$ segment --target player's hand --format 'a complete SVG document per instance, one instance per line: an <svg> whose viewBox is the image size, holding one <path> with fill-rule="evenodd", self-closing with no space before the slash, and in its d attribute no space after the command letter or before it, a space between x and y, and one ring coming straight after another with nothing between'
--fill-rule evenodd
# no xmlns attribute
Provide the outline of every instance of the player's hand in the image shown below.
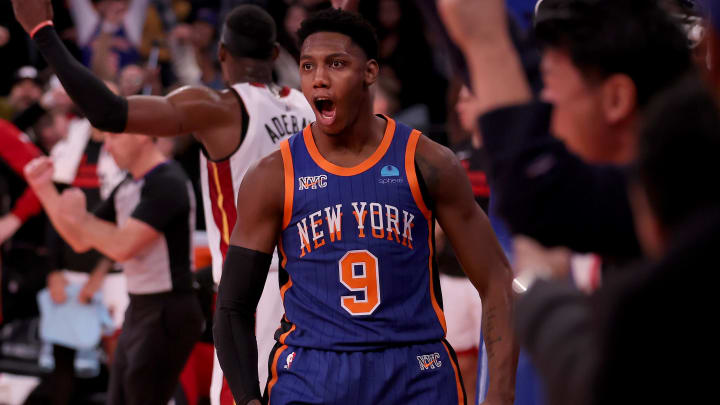
<svg viewBox="0 0 720 405"><path fill-rule="evenodd" d="M51 0L12 0L13 9L16 18L29 35L36 26L42 22L53 19L53 13Z"/></svg>
<svg viewBox="0 0 720 405"><path fill-rule="evenodd" d="M52 179L54 170L52 160L46 156L42 156L35 159L28 163L24 168L25 179L28 184L36 192L44 187L52 184Z"/></svg>
<svg viewBox="0 0 720 405"><path fill-rule="evenodd" d="M68 284L67 281L61 272L55 271L48 275L47 280L47 284L51 299L57 304L62 304L67 300L67 296L65 290L66 285Z"/></svg>
<svg viewBox="0 0 720 405"><path fill-rule="evenodd" d="M86 200L85 194L78 188L71 188L66 190L60 195L59 210L64 219L73 224L78 225L82 223L86 215L87 215Z"/></svg>
<svg viewBox="0 0 720 405"><path fill-rule="evenodd" d="M19 218L10 213L0 217L0 246L13 235L19 229L22 224Z"/></svg>
<svg viewBox="0 0 720 405"><path fill-rule="evenodd" d="M439 13L450 36L457 45L465 51L473 43L493 42L499 36L507 36L507 17L504 0L438 0L437 4Z"/></svg>

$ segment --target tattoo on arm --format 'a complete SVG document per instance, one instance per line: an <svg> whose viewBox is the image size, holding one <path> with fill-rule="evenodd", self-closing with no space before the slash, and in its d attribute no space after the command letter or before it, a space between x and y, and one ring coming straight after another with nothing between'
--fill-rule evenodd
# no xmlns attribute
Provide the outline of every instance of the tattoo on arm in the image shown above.
<svg viewBox="0 0 720 405"><path fill-rule="evenodd" d="M493 306L486 309L486 313L484 322L486 323L485 332L487 336L484 337L488 360L492 359L495 355L495 352L493 348L494 344L502 341L502 337L495 334L496 327L495 327L497 307Z"/></svg>

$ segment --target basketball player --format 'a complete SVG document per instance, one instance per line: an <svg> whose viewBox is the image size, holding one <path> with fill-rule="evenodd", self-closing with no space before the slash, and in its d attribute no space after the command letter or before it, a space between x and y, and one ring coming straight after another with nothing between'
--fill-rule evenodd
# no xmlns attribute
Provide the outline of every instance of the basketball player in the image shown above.
<svg viewBox="0 0 720 405"><path fill-rule="evenodd" d="M284 141L279 150L257 162L247 173L239 190L239 201L243 201L232 237L219 289L214 335L219 359L238 404L259 404L261 399L254 367L242 359L257 357L253 334L255 309L276 245L281 258L280 277L285 313L270 360L270 374L263 401L274 405L291 403L348 404L465 404L466 396L453 350L444 339L446 331L434 254L433 227L435 217L445 231L470 279L479 291L485 305L483 324L490 364L490 385L487 404L512 404L517 350L511 330L511 272L485 215L475 201L464 170L452 152L389 117L373 115L369 87L378 77L377 39L368 23L356 14L330 8L306 19L298 33L301 41L300 72L303 92L315 112L316 122Z"/></svg>
<svg viewBox="0 0 720 405"><path fill-rule="evenodd" d="M172 136L193 133L205 149L201 157L201 183L208 236L213 262L214 282L219 282L222 263L236 218L235 203L240 182L251 163L277 149L282 139L298 131L314 119L312 110L300 92L286 87L280 88L272 82L272 65L278 53L275 24L271 17L259 7L250 5L239 6L229 13L223 27L218 54L225 81L233 86L221 92L198 86L184 87L164 97L147 96L119 97L108 91L104 84L73 59L66 50L49 23L52 17L49 1L41 0L13 1L16 17L30 34L74 101L83 111L95 127L112 132L127 132L158 136ZM269 353L273 343L272 335L282 314L281 304L275 289L277 273L272 271L267 284L273 291L265 295L258 309L258 337L261 352ZM212 401L216 404L222 380L217 372L213 376ZM229 391L223 389L223 403L233 403ZM259 366L261 378L267 370L263 363Z"/></svg>

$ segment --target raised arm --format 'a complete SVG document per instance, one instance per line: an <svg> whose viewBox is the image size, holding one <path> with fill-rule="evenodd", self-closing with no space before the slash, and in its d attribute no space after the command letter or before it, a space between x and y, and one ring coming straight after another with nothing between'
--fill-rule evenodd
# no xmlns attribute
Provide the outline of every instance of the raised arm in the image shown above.
<svg viewBox="0 0 720 405"><path fill-rule="evenodd" d="M219 286L213 333L219 361L237 405L258 404L261 397L257 372L257 343L255 339L255 311L263 289L271 261L271 255L276 245L283 221L283 165L280 152L275 152L257 163L246 173L238 193L237 222L230 241L231 245L227 253Z"/></svg>
<svg viewBox="0 0 720 405"><path fill-rule="evenodd" d="M502 107L524 103L531 100L532 94L517 51L513 44L509 31L507 14L504 0L438 0L438 7L449 34L464 54L468 64L473 92L479 101L481 113Z"/></svg>
<svg viewBox="0 0 720 405"><path fill-rule="evenodd" d="M72 57L52 27L48 25L36 31L39 24L52 19L52 11L47 0L13 0L13 6L16 17L26 31L31 34L38 48L55 72L75 104L82 110L94 127L110 132L123 132L159 136L171 136L195 133L213 158L222 158L222 151L233 150L238 145L242 116L239 112L239 104L235 95L229 91L219 92L200 87L185 87L165 97L149 96L133 96L126 98L113 94L104 83ZM229 147L223 144L232 142Z"/></svg>
<svg viewBox="0 0 720 405"><path fill-rule="evenodd" d="M77 252L85 252L91 248L95 248L106 256L119 262L127 260L135 255L153 241L160 237L160 232L144 221L135 217L131 217L120 226L108 220L99 218L87 211L85 195L80 189L66 189L61 196L52 182L53 163L46 157L40 157L29 163L24 170L28 182L40 200L46 213L54 227L66 242ZM114 212L114 207L106 208L112 201L112 197L100 205L99 210ZM163 212L161 209L154 212ZM171 207L165 211L171 211Z"/></svg>
<svg viewBox="0 0 720 405"><path fill-rule="evenodd" d="M475 200L465 172L456 156L448 149L421 135L417 145L415 160L433 202L437 220L446 234L465 272L478 291L483 302L483 333L488 356L490 380L486 403L497 404L513 404L518 349L512 329L512 272L486 216Z"/></svg>

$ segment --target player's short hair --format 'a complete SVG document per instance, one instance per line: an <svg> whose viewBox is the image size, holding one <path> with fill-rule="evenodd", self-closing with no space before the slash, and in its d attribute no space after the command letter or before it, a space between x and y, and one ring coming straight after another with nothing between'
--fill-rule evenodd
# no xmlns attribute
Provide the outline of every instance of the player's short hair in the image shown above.
<svg viewBox="0 0 720 405"><path fill-rule="evenodd" d="M632 172L634 180L640 183L645 190L650 205L659 221L670 230L704 209L720 206L720 189L717 185L717 159L720 154L720 111L716 101L696 73L681 80L653 99L646 109L638 143L638 157Z"/></svg>
<svg viewBox="0 0 720 405"><path fill-rule="evenodd" d="M603 79L613 74L620 73L628 75L636 85L638 105L643 106L657 93L681 77L692 65L688 40L679 26L659 4L658 0L543 0L538 7L535 19L535 35L543 47L566 49L574 64L581 70L586 78Z"/></svg>
<svg viewBox="0 0 720 405"><path fill-rule="evenodd" d="M333 32L342 34L350 37L352 41L362 49L368 59L376 59L378 54L378 41L376 33L374 29L370 23L357 13L350 12L339 9L330 8L325 9L313 14L303 21L297 33L300 49L306 39L311 35L320 32Z"/></svg>
<svg viewBox="0 0 720 405"><path fill-rule="evenodd" d="M235 57L242 57L265 60L271 58L273 54L277 35L276 25L272 17L260 7L252 4L246 4L234 8L227 16L223 25L221 36L221 42L228 51Z"/></svg>

